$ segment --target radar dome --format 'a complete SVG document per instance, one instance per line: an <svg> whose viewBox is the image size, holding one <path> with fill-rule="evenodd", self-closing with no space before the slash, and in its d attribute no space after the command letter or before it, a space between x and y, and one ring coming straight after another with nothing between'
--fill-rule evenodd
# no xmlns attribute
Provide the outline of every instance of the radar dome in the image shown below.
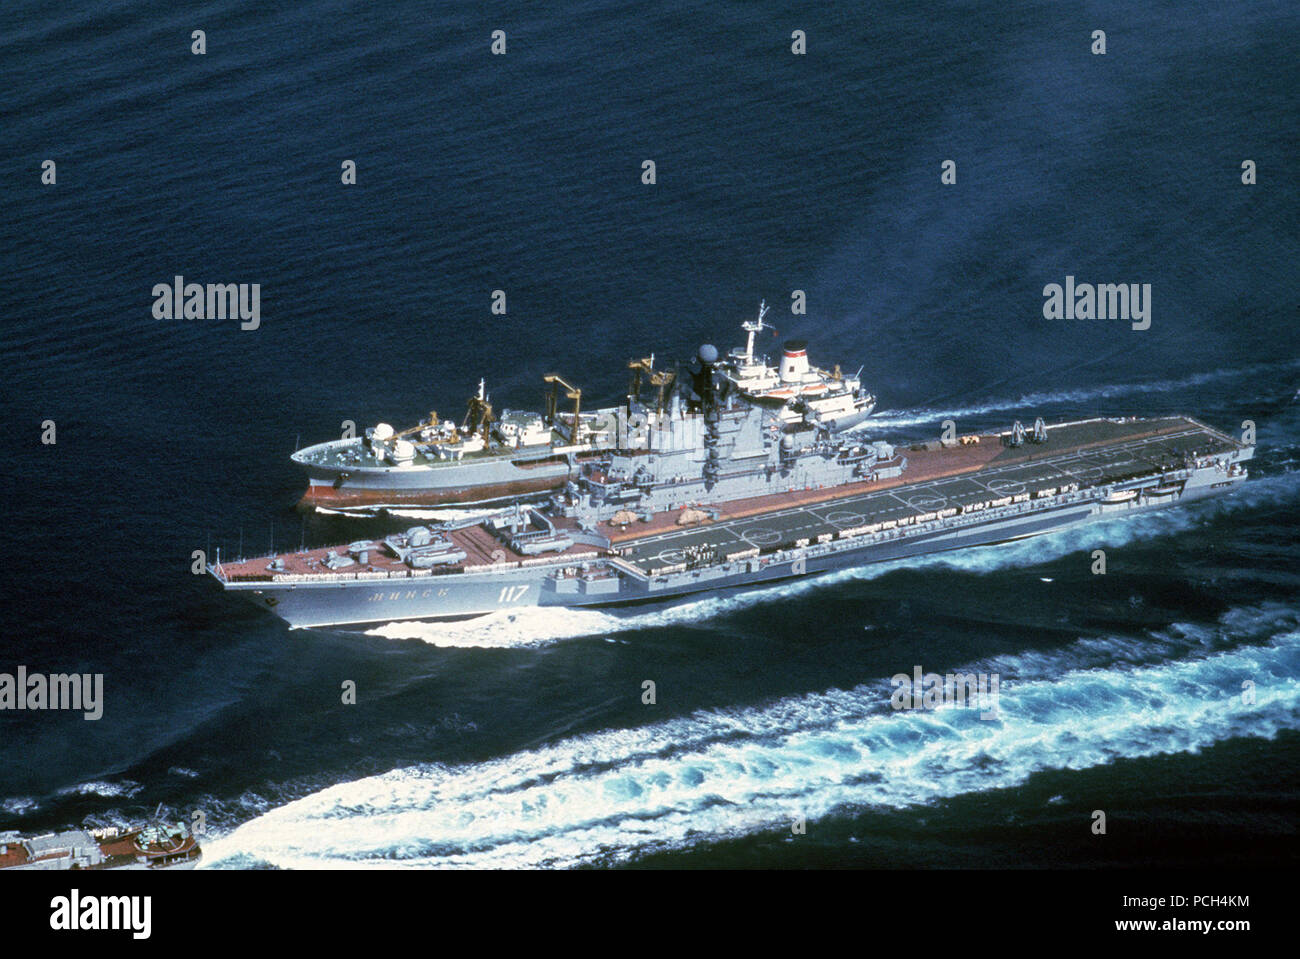
<svg viewBox="0 0 1300 959"><path fill-rule="evenodd" d="M392 437L395 431L391 425L386 423L379 423L374 429L373 436L375 440L384 441Z"/></svg>
<svg viewBox="0 0 1300 959"><path fill-rule="evenodd" d="M698 351L698 357L703 363L712 364L718 361L718 352L716 347L711 344L703 344Z"/></svg>

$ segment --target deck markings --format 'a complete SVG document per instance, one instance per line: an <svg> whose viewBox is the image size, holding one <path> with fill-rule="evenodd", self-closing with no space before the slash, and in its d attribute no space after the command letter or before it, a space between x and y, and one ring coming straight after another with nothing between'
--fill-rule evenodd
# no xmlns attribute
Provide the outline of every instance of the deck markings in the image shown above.
<svg viewBox="0 0 1300 959"><path fill-rule="evenodd" d="M974 474L938 478L899 488L869 491L829 502L796 505L759 516L740 517L698 527L666 530L633 544L625 559L647 571L654 566L683 561L683 547L736 542L752 547L793 547L796 541L871 522L886 521L933 509L941 503L959 506L1030 490L1043 490L1073 480L1090 482L1108 475L1115 481L1135 471L1153 472L1179 461L1192 448L1219 447L1223 440L1205 430L1191 429L1177 433L1126 441L1122 449L1094 449L987 467ZM1196 437L1196 444L1188 444L1187 437Z"/></svg>
<svg viewBox="0 0 1300 959"><path fill-rule="evenodd" d="M823 518L825 522L840 528L846 528L862 524L865 519L864 514L858 512L842 510L836 510L826 514Z"/></svg>
<svg viewBox="0 0 1300 959"><path fill-rule="evenodd" d="M919 511L925 512L940 508L948 502L948 497L933 491L924 492L909 496L903 501Z"/></svg>
<svg viewBox="0 0 1300 959"><path fill-rule="evenodd" d="M1024 483L1018 480L1006 479L998 479L989 483L987 488L1000 496L1015 495L1024 492L1026 488Z"/></svg>

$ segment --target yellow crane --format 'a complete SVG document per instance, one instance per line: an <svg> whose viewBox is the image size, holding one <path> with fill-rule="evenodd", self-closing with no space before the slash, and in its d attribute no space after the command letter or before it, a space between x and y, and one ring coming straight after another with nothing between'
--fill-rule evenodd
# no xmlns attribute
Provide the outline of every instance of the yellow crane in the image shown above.
<svg viewBox="0 0 1300 959"><path fill-rule="evenodd" d="M552 426L557 425L558 388L563 387L566 391L566 398L574 400L573 415L573 428L570 441L574 443L578 442L581 389L573 386L567 382L557 374L549 374L544 377L544 382L551 384L551 389L547 399L547 416Z"/></svg>
<svg viewBox="0 0 1300 959"><path fill-rule="evenodd" d="M653 380L653 369L654 359L653 355L638 359L633 359L628 362L628 367L631 372L631 381L629 389L629 396L634 402L639 401L643 375Z"/></svg>
<svg viewBox="0 0 1300 959"><path fill-rule="evenodd" d="M656 413L663 415L665 395L676 378L676 371L665 371L651 374L650 379L650 385L657 387Z"/></svg>
<svg viewBox="0 0 1300 959"><path fill-rule="evenodd" d="M436 411L431 411L427 420L420 423L413 427L394 433L390 439L395 440L421 431L425 429L436 430L439 423L438 415Z"/></svg>

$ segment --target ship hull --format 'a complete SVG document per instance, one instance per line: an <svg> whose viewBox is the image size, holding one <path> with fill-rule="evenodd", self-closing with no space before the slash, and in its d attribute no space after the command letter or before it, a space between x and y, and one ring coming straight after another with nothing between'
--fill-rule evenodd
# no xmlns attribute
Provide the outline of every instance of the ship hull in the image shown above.
<svg viewBox="0 0 1300 959"><path fill-rule="evenodd" d="M326 508L337 509L400 506L484 505L546 494L564 487L580 458L553 454L548 450L476 457L430 465L396 466L354 466L321 461L334 459L338 449L356 445L354 441L337 441L302 450L292 458L308 473L308 487L300 502L300 509Z"/></svg>
<svg viewBox="0 0 1300 959"><path fill-rule="evenodd" d="M866 420L872 411L873 407L868 407L861 410L835 417L829 417L822 421L828 430L832 433L840 433L860 425Z"/></svg>
<svg viewBox="0 0 1300 959"><path fill-rule="evenodd" d="M566 467L559 469L537 469L539 474L516 480L469 485L434 486L417 484L411 488L392 486L379 482L372 485L345 480L337 485L313 477L299 504L300 509L378 509L387 507L486 506L522 498L540 497L563 488L570 475Z"/></svg>
<svg viewBox="0 0 1300 959"><path fill-rule="evenodd" d="M559 564L380 582L347 581L292 584L230 584L254 603L273 612L295 627L358 626L403 620L455 619L523 607L596 607L672 600L700 593L758 587L783 580L1049 534L1103 519L1167 508L1176 504L1230 492L1244 481L1244 475L1228 478L1213 468L1191 471L1164 494L1152 484L1132 499L1108 502L1109 487L1012 511L994 510L965 522L891 535L833 541L821 552L804 548L656 576L641 563L642 575L628 575L635 568L626 563L613 574L590 579L550 575ZM659 554L672 558L679 539L694 533L683 532L656 539L655 545L666 544ZM909 486L894 489L895 495L907 497ZM853 502L833 501L830 506L853 506Z"/></svg>

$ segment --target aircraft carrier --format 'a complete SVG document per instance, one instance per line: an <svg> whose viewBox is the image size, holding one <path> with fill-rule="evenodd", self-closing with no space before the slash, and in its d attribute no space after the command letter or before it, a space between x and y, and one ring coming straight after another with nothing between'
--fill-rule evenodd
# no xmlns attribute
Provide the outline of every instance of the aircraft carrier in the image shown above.
<svg viewBox="0 0 1300 959"><path fill-rule="evenodd" d="M1157 509L1232 491L1243 483L1255 447L1189 417L1094 419L1025 428L1018 420L1006 431L900 446L834 430L805 398L764 395L774 384L759 387L751 334L749 346L722 359L711 345L700 347L696 363L648 405L630 401L620 414L629 436L581 462L543 505L515 503L480 521L415 526L384 538L208 566L222 586L298 627L344 626L412 619L457 618L528 606L602 606L659 601L1054 532L1092 521ZM802 383L809 367L802 343L787 343L774 383Z"/></svg>

